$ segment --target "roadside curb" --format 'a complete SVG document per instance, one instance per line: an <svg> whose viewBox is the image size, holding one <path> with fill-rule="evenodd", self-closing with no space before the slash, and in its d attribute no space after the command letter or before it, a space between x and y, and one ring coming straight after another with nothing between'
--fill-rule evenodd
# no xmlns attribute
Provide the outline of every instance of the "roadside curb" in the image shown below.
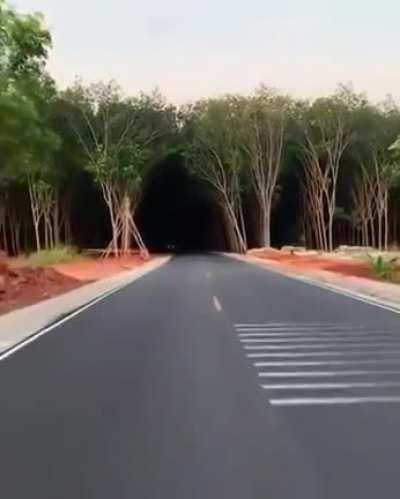
<svg viewBox="0 0 400 499"><path fill-rule="evenodd" d="M137 280L166 264L171 258L171 256L157 258L136 269L88 284L77 289L56 297L4 315L0 317L0 361L5 359L35 340L66 322L97 303L116 293ZM36 326L30 326L29 318L33 315L40 316ZM9 336L5 339L1 337L3 332ZM95 284L98 288L104 285L104 289L96 289ZM63 299L66 303L63 309ZM56 302L58 307L53 307ZM13 336L13 326L15 331ZM92 292L90 287L94 288Z"/></svg>
<svg viewBox="0 0 400 499"><path fill-rule="evenodd" d="M264 259L259 259L255 257L247 257L242 255L231 253L224 253L224 255L231 258L277 274L289 278L294 279L307 284L339 294L343 295L361 302L379 307L397 314L400 314L400 303L390 301L378 298L373 295L356 291L351 289L326 282L317 278L296 274L296 273L277 268L277 266L268 266L268 261Z"/></svg>

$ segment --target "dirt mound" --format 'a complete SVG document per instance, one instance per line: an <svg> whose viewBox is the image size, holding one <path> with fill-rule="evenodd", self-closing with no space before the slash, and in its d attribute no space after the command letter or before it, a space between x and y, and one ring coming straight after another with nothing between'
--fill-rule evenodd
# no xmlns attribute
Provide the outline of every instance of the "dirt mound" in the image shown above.
<svg viewBox="0 0 400 499"><path fill-rule="evenodd" d="M63 293L82 285L82 282L68 276L63 275L51 268L37 267L28 267L14 268L9 266L4 260L0 260L0 313L4 313L13 309L19 308Z"/></svg>
<svg viewBox="0 0 400 499"><path fill-rule="evenodd" d="M64 275L68 276L81 281L94 280L110 277L122 272L135 269L136 268L151 260L150 255L146 261L138 254L133 254L123 258L115 258L111 257L107 258L88 258L80 260L76 260L61 264L54 265L53 268Z"/></svg>
<svg viewBox="0 0 400 499"><path fill-rule="evenodd" d="M248 254L258 258L279 262L296 269L301 270L324 270L346 275L361 277L374 278L373 272L367 262L346 260L339 258L325 257L314 254L309 254L305 253L301 255L272 249L262 249L260 250L252 250Z"/></svg>

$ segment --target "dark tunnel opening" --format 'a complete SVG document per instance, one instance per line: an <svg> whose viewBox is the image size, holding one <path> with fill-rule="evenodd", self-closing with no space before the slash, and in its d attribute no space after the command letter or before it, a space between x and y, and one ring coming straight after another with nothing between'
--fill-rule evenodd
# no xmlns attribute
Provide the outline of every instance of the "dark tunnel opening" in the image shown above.
<svg viewBox="0 0 400 499"><path fill-rule="evenodd" d="M181 253L215 251L224 250L224 236L218 209L205 185L193 176L185 167L183 158L178 154L171 154L152 169L147 176L141 203L138 208L137 221L147 245L152 252L172 252Z"/></svg>
<svg viewBox="0 0 400 499"><path fill-rule="evenodd" d="M143 193L135 218L148 249L152 252L164 252L189 253L213 251L229 251L220 208L216 202L212 188L195 177L186 167L182 156L178 154L171 154L154 166L149 172L144 180ZM71 217L74 236L74 244L86 248L105 248L109 243L112 236L108 211L99 188L93 184L88 174L81 174L75 182L80 188L73 192L71 203ZM291 194L278 201L273 211L271 230L272 245L278 247L284 244L296 244L299 236L299 188L297 179L289 175L282 178L281 187ZM243 198L247 240L249 248L260 247L257 235L257 207L254 195L249 190Z"/></svg>

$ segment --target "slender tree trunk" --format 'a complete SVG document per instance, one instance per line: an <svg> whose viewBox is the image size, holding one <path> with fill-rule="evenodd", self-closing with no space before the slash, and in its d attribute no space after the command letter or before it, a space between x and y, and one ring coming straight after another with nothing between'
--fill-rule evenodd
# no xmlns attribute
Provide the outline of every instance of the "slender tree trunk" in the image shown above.
<svg viewBox="0 0 400 499"><path fill-rule="evenodd" d="M125 193L122 198L121 217L122 224L121 245L122 254L126 255L129 253L131 245L131 239L132 235L131 228L131 201L129 196Z"/></svg>
<svg viewBox="0 0 400 499"><path fill-rule="evenodd" d="M244 217L242 204L240 204L238 208L238 216L236 217L239 221L238 228L240 232L240 236L242 239L244 248L243 248L245 253L246 252L248 247L247 242L247 238L245 222Z"/></svg>
<svg viewBox="0 0 400 499"><path fill-rule="evenodd" d="M223 219L224 223L223 224L225 229L225 233L227 241L228 250L235 253L239 253L240 251L235 231L231 216L229 210L226 205L223 204L222 207Z"/></svg>
<svg viewBox="0 0 400 499"><path fill-rule="evenodd" d="M382 248L383 230L382 218L382 214L381 207L379 207L378 212L378 217L377 215L378 223L378 230L377 234L378 244L378 248L381 252Z"/></svg>
<svg viewBox="0 0 400 499"><path fill-rule="evenodd" d="M0 206L0 232L2 236L2 249L5 253L9 253L9 248L7 234L6 214L6 210L5 206Z"/></svg>
<svg viewBox="0 0 400 499"><path fill-rule="evenodd" d="M39 205L37 192L33 182L29 181L30 204L33 222L35 236L36 248L37 252L41 250L40 226L40 223L42 216Z"/></svg>
<svg viewBox="0 0 400 499"><path fill-rule="evenodd" d="M327 242L328 247L328 251L331 252L333 251L333 245L334 247L333 238L333 223L334 219L333 214L330 209L329 211L328 218L328 225L327 230L328 228L328 244Z"/></svg>
<svg viewBox="0 0 400 499"><path fill-rule="evenodd" d="M377 247L376 242L376 236L375 223L373 218L370 218L370 222L369 220L370 226L370 239L372 247L376 248Z"/></svg>
<svg viewBox="0 0 400 499"><path fill-rule="evenodd" d="M60 214L59 197L57 192L55 195L53 213L52 219L53 233L53 238L54 244L55 246L59 246L61 242L61 237L60 232L61 234L60 225Z"/></svg>
<svg viewBox="0 0 400 499"><path fill-rule="evenodd" d="M21 252L21 223L19 222L18 221L15 225L15 241L16 253L18 256Z"/></svg>
<svg viewBox="0 0 400 499"><path fill-rule="evenodd" d="M389 243L389 208L388 197L388 193L386 190L385 194L384 205L384 247L385 251L388 251Z"/></svg>
<svg viewBox="0 0 400 499"><path fill-rule="evenodd" d="M266 198L261 200L259 204L260 216L260 229L259 227L261 247L267 247L267 248L271 247L271 224L272 200Z"/></svg>

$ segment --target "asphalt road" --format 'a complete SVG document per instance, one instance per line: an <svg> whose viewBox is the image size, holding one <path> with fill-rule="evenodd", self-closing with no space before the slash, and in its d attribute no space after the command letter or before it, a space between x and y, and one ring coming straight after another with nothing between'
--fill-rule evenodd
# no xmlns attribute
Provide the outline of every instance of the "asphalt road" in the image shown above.
<svg viewBox="0 0 400 499"><path fill-rule="evenodd" d="M370 499L398 499L400 492L400 317L391 312L220 256L203 255L175 257L171 262L77 316L0 363L0 497L6 499Z"/></svg>

